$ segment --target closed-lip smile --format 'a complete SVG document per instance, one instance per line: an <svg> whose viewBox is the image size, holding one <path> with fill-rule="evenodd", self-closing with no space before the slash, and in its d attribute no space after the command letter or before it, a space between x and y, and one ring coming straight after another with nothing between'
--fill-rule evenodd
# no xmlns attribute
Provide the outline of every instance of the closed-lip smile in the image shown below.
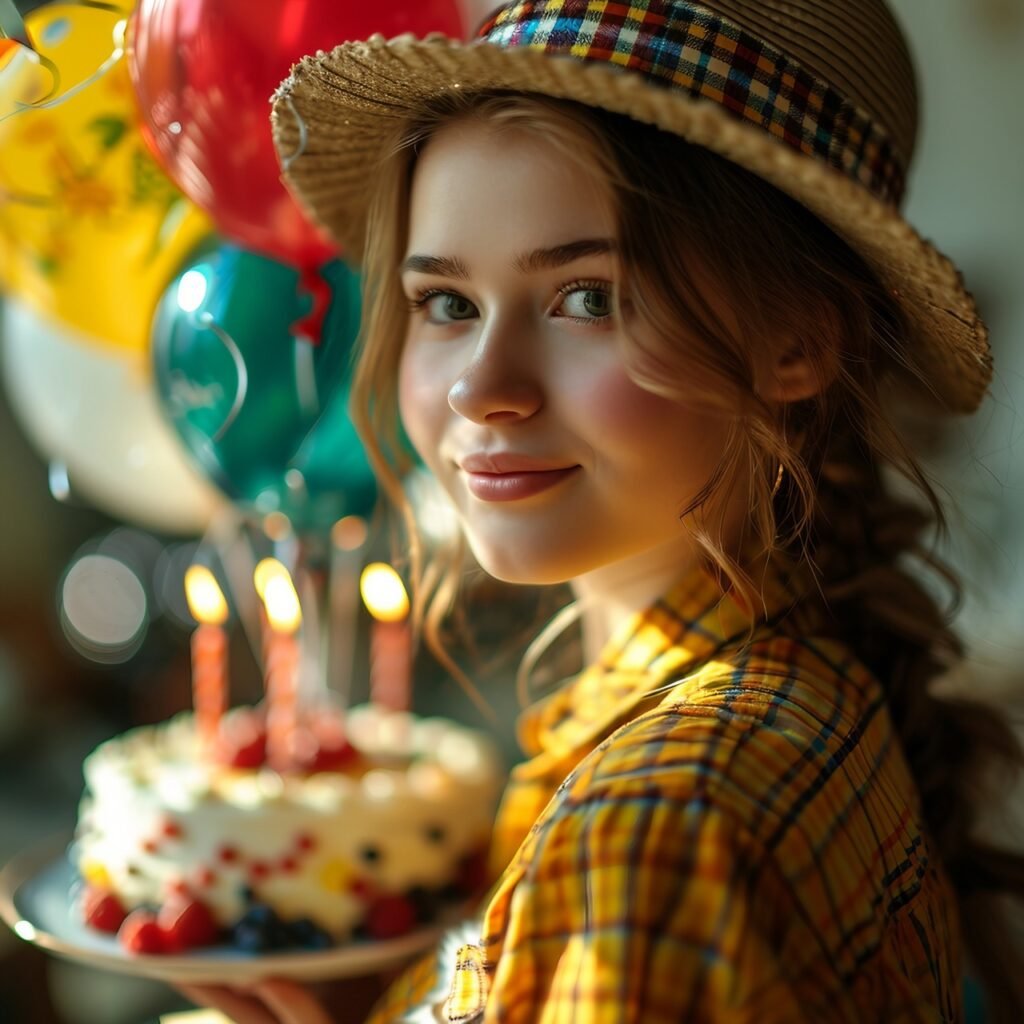
<svg viewBox="0 0 1024 1024"><path fill-rule="evenodd" d="M513 501L532 496L555 486L581 468L578 464L569 464L513 452L474 452L459 458L456 463L466 475L468 489L477 498L486 501Z"/></svg>
<svg viewBox="0 0 1024 1024"><path fill-rule="evenodd" d="M464 456L456 462L465 472L472 473L502 474L517 473L544 472L573 468L573 464L568 464L512 452L475 452Z"/></svg>

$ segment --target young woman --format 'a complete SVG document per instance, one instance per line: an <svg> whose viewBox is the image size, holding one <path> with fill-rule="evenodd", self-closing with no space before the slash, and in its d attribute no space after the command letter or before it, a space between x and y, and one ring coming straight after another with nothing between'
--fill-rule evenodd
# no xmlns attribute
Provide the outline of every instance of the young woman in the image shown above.
<svg viewBox="0 0 1024 1024"><path fill-rule="evenodd" d="M1012 734L992 710L932 698L927 685L961 654L939 608L906 562L941 509L886 411L899 402L929 403L934 415L974 410L990 379L987 333L954 267L904 221L898 211L917 118L913 72L902 36L881 0L760 2L537 0L505 4L467 46L440 39L353 42L300 63L275 98L275 132L286 175L313 213L366 269L368 318L355 390L365 438L391 495L401 503L398 420L453 502L473 556L489 574L517 584L572 583L589 667L524 715L519 732L529 758L514 770L494 831L495 886L478 921L394 984L371 1020L546 1022L961 1021L964 957L987 985L991 1020L1016 1020L1024 1002L999 893L1022 894L1022 861L972 837L979 783L991 760L1020 761ZM355 1020L283 981L245 993L195 991L243 1022ZM452 604L462 557L417 569L428 638Z"/></svg>

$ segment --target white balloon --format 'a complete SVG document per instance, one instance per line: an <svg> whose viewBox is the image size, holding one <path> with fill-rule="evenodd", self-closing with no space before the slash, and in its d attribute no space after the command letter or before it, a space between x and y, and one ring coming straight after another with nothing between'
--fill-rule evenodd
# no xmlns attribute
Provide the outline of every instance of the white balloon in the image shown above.
<svg viewBox="0 0 1024 1024"><path fill-rule="evenodd" d="M184 449L163 418L152 381L148 353L119 350L103 345L7 296L2 308L3 374L10 404L26 434L46 459L66 464L72 491L111 515L157 530L176 533L202 533L224 500L188 461Z"/></svg>

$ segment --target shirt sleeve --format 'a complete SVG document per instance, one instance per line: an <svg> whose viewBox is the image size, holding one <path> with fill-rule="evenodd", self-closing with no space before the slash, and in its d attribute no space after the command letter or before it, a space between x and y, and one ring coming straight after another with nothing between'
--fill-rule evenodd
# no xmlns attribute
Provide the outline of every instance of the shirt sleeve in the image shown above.
<svg viewBox="0 0 1024 1024"><path fill-rule="evenodd" d="M497 963L484 1020L506 1024L696 1024L725 1021L798 1022L806 1020L783 952L785 934L796 912L785 880L772 869L770 857L733 813L698 793L665 791L654 774L589 788L584 799L565 803L540 837L531 865L512 895L504 947Z"/></svg>

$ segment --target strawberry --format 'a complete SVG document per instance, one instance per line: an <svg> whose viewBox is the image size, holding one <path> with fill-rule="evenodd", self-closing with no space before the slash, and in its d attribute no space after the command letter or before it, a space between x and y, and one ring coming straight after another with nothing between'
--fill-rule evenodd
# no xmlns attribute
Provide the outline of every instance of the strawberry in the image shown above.
<svg viewBox="0 0 1024 1024"><path fill-rule="evenodd" d="M314 757L306 766L306 770L311 773L322 772L341 771L350 766L360 758L356 748L346 742L342 741L339 745L320 745L316 750Z"/></svg>
<svg viewBox="0 0 1024 1024"><path fill-rule="evenodd" d="M116 895L109 890L96 886L86 886L82 896L81 906L83 919L86 924L101 931L116 934L128 914Z"/></svg>
<svg viewBox="0 0 1024 1024"><path fill-rule="evenodd" d="M263 765L266 758L266 732L261 717L254 712L242 712L238 711L223 722L218 738L217 747L217 760L239 769L253 769Z"/></svg>
<svg viewBox="0 0 1024 1024"><path fill-rule="evenodd" d="M174 897L160 909L156 919L166 950L175 953L202 946L211 945L218 941L220 929L209 907L200 900Z"/></svg>
<svg viewBox="0 0 1024 1024"><path fill-rule="evenodd" d="M412 902L402 895L384 895L377 898L369 908L365 922L366 930L372 938L379 940L395 938L411 931L416 925L416 911Z"/></svg>
<svg viewBox="0 0 1024 1024"><path fill-rule="evenodd" d="M164 935L157 922L156 915L150 910L139 908L128 914L117 933L119 942L128 952L140 954L159 954L165 952Z"/></svg>

